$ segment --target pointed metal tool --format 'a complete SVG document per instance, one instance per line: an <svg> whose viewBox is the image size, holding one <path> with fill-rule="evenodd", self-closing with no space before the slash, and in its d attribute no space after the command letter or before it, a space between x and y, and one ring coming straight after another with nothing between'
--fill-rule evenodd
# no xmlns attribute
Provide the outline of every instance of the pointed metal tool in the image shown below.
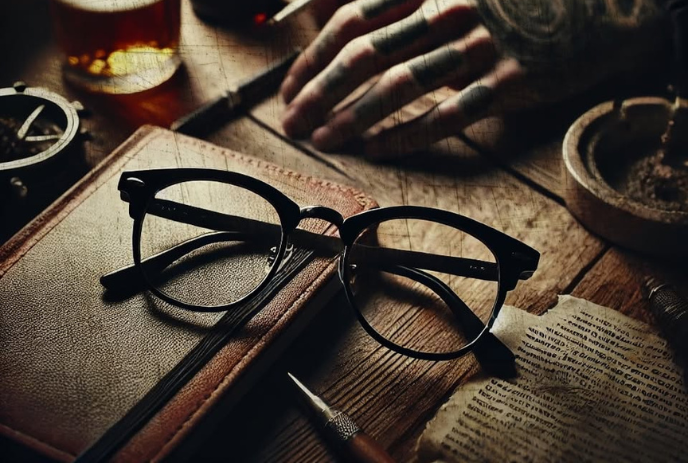
<svg viewBox="0 0 688 463"><path fill-rule="evenodd" d="M363 432L350 417L338 410L331 407L319 397L313 393L295 377L291 373L287 373L301 394L303 401L313 413L321 426L326 438L336 446L337 455L344 461L363 463L394 463L394 461L386 451L375 441Z"/></svg>

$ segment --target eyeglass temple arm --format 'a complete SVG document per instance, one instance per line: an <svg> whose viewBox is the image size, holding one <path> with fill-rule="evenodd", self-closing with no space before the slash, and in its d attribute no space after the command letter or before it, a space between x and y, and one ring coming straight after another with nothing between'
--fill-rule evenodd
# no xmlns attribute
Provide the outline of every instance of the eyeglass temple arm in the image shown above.
<svg viewBox="0 0 688 463"><path fill-rule="evenodd" d="M142 265L146 271L154 272L161 271L168 266L181 257L209 244L226 241L247 241L252 238L245 233L239 232L213 232L190 239L159 253L142 260ZM135 264L131 264L101 276L100 281L101 285L110 290L120 290L125 288L132 289L139 289L141 276L139 271Z"/></svg>
<svg viewBox="0 0 688 463"><path fill-rule="evenodd" d="M163 218L178 222L214 230L232 232L240 231L248 236L261 237L271 237L277 239L281 238L282 232L281 225L212 211L167 200L156 199L149 204L147 213ZM336 254L342 251L343 247L340 238L320 234L301 229L295 229L289 234L290 243L306 249Z"/></svg>
<svg viewBox="0 0 688 463"><path fill-rule="evenodd" d="M352 260L356 263L367 263L384 262L439 272L454 275L490 281L498 281L498 266L494 263L473 259L412 251L357 244L352 249Z"/></svg>
<svg viewBox="0 0 688 463"><path fill-rule="evenodd" d="M461 298L457 295L441 280L423 271L398 265L380 265L379 269L385 272L409 278L425 286L433 291L444 301L458 319L460 324L464 327L469 337L477 337L483 330L485 325L480 319L464 302ZM515 357L511 350L505 345L491 332L486 331L473 347L472 350L481 365L488 373L506 378L515 376Z"/></svg>
<svg viewBox="0 0 688 463"><path fill-rule="evenodd" d="M382 261L461 276L491 281L498 281L498 266L494 263L478 260L412 251L393 249L355 244L352 250L356 256L369 261ZM249 235L268 236L282 235L281 225L221 213L162 199L154 199L148 206L147 213L178 222L221 231L241 231ZM294 229L289 236L290 242L300 248L331 253L334 256L342 250L341 240L337 237L329 236L300 229ZM522 272L519 279L528 279L533 272Z"/></svg>

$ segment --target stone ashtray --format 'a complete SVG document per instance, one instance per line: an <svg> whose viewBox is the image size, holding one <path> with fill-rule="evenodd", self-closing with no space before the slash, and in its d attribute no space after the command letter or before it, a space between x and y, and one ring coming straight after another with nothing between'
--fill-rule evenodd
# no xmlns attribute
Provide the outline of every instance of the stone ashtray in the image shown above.
<svg viewBox="0 0 688 463"><path fill-rule="evenodd" d="M563 154L566 167L565 201L571 212L588 228L599 235L617 244L640 252L674 259L688 256L688 105L684 99L681 106L659 97L642 97L627 100L618 104L611 102L600 104L583 115L571 126L564 139ZM667 138L667 128L671 119L674 125Z"/></svg>

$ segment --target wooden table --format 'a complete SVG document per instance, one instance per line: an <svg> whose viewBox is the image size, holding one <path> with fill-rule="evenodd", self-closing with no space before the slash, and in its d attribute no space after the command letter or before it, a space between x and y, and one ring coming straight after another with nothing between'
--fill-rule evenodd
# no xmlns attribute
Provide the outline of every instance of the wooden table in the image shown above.
<svg viewBox="0 0 688 463"><path fill-rule="evenodd" d="M603 87L572 103L518 117L519 122L491 119L468 128L465 133L435 145L429 152L395 164L376 165L354 156L326 155L305 144L286 139L278 123L283 105L276 97L262 103L247 115L228 123L208 137L209 141L309 174L356 186L370 194L383 206L409 204L437 207L457 212L491 225L529 244L543 254L535 276L510 293L507 303L540 314L555 305L558 294L572 294L644 319L648 318L640 290L640 276L650 272L678 284L686 281L687 272L616 248L589 233L568 213L561 198L565 188L560 148L565 130L580 112L611 96ZM449 362L432 362L409 359L381 347L361 329L341 295L330 304L225 421L210 434L194 460L322 462L332 458L306 418L302 414L285 380L285 371L291 371L332 404L348 412L369 434L380 441L398 461L411 461L415 442L429 419L452 391L480 370L472 356ZM207 25L194 16L188 2L184 2L181 55L186 65L170 82L155 90L125 97L105 97L86 94L62 82L60 53L52 38L46 1L32 0L2 6L9 11L0 32L0 52L6 62L0 68L0 86L8 86L19 79L80 100L93 114L83 122L94 138L86 144L86 159L92 167L143 123L164 125L286 54L293 47L304 44L318 32L306 13L273 32L258 34ZM399 115L406 118L442 96L442 89Z"/></svg>

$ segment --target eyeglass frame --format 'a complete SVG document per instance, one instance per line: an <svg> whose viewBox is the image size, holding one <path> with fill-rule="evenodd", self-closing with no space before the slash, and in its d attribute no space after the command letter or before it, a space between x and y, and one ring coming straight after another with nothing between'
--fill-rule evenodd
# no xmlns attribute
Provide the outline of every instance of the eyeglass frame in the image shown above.
<svg viewBox="0 0 688 463"><path fill-rule="evenodd" d="M122 172L118 185L122 200L129 202L129 215L134 220L132 239L134 265L111 272L101 278L101 284L107 288L131 277L133 272L142 278L149 290L163 301L191 311L216 312L229 310L253 298L269 284L280 268L292 233L302 231L296 228L303 219L312 218L323 220L337 227L344 248L338 263L338 274L349 304L353 309L360 324L368 334L385 347L410 357L428 360L448 360L458 358L471 351L476 344L488 335L493 343L501 343L489 333L504 303L508 291L514 289L519 280L529 279L538 266L540 253L528 245L491 227L459 214L435 208L408 205L377 208L361 212L345 218L338 211L325 206L301 206L276 188L256 178L236 172L202 168L170 168ZM416 219L442 224L464 232L484 244L495 258L495 263L452 257L463 261L478 262L496 266L498 289L489 320L484 324L453 290L448 287L442 290L452 295L484 326L472 341L453 352L441 353L416 351L396 344L377 332L364 316L347 281L350 274L347 264L354 242L369 226L397 219ZM143 223L150 204L158 192L176 184L201 181L220 182L245 189L264 199L273 207L279 218L281 231L280 243L273 265L260 284L244 296L226 305L209 307L190 304L174 299L158 289L147 277L141 260L141 239ZM430 277L445 286L440 280L425 273L425 279ZM179 204L190 210L196 208ZM430 288L443 299L436 289ZM324 235L308 233L314 237ZM473 271L487 271L483 268Z"/></svg>

